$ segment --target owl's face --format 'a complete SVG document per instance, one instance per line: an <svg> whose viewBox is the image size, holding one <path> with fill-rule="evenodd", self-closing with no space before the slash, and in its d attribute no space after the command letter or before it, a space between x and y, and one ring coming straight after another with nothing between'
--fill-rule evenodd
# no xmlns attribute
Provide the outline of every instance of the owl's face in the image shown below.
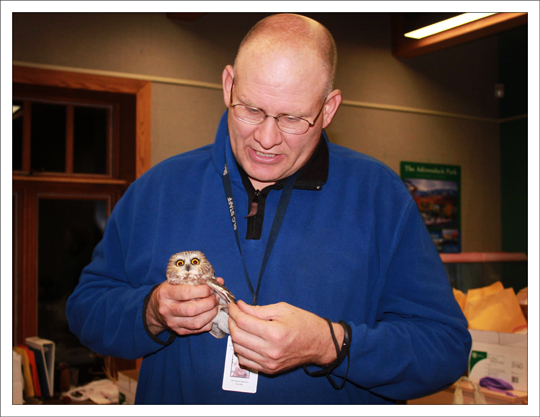
<svg viewBox="0 0 540 417"><path fill-rule="evenodd" d="M214 278L214 272L213 268L204 255L204 254L198 251L183 251L175 254L170 258L166 273L169 283L176 284L190 284L194 285L203 283L208 279Z"/></svg>

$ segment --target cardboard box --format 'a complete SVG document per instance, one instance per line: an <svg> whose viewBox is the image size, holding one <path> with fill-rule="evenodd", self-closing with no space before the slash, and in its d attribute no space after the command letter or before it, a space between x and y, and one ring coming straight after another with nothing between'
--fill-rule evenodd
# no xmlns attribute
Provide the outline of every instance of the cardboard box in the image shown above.
<svg viewBox="0 0 540 417"><path fill-rule="evenodd" d="M510 391L514 396L508 396L504 393L489 390L485 388L480 388L482 394L483 394L487 404L498 404L502 405L521 404L528 404L528 393L521 391ZM407 404L418 405L450 405L454 403L455 391L457 387L457 382L451 386L434 394L424 397L407 401ZM474 396L474 389L470 382L464 381L460 381L460 386L462 390L463 405L476 404Z"/></svg>
<svg viewBox="0 0 540 417"><path fill-rule="evenodd" d="M515 390L523 391L527 391L527 334L522 334L502 333L489 331L473 330L471 328L470 332L473 340L471 352L469 359L469 379L478 383L480 379L487 376L501 379L511 384Z"/></svg>
<svg viewBox="0 0 540 417"><path fill-rule="evenodd" d="M118 380L119 400L119 404L131 405L135 404L135 400L138 378L139 372L139 369L118 371Z"/></svg>

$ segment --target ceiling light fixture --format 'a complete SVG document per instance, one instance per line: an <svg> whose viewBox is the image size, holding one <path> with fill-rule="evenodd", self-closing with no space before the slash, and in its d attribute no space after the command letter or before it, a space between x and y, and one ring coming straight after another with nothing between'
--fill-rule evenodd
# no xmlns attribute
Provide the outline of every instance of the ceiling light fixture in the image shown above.
<svg viewBox="0 0 540 417"><path fill-rule="evenodd" d="M448 30L455 27L460 26L495 14L497 13L463 13L463 14L453 17L431 25L406 33L404 36L410 38L417 39L421 39L432 35L441 32Z"/></svg>

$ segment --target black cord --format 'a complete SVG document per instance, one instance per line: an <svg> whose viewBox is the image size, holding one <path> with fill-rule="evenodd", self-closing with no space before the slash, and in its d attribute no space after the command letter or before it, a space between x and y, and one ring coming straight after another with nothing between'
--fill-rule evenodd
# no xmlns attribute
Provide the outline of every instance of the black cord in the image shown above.
<svg viewBox="0 0 540 417"><path fill-rule="evenodd" d="M329 325L332 338L336 349L337 355L336 360L329 365L323 366L321 370L313 372L308 371L307 366L303 366L304 371L310 376L316 377L325 375L335 389L342 389L346 382L350 364L350 348L352 337L352 329L345 321L340 321L339 324L344 328L344 337L341 349L339 347L334 331L332 323L329 319L325 318L325 320ZM339 366L340 366L347 356L348 361L346 373L340 386L331 379L330 374Z"/></svg>

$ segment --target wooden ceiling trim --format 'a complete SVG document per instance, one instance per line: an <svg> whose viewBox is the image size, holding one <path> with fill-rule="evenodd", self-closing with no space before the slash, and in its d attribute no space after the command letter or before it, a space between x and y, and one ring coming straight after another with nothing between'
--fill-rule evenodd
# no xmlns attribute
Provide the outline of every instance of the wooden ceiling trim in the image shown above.
<svg viewBox="0 0 540 417"><path fill-rule="evenodd" d="M392 21L392 54L396 57L410 58L436 51L491 35L528 23L528 13L499 13L425 38L416 40L404 37L403 26L403 14L394 14Z"/></svg>

